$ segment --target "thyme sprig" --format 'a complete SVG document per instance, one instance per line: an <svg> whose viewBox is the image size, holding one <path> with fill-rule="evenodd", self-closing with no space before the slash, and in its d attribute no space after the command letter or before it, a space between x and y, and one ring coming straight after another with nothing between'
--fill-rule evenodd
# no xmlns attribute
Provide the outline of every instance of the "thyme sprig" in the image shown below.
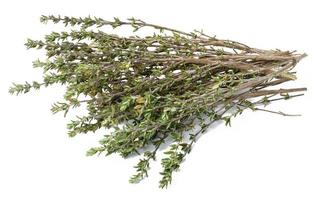
<svg viewBox="0 0 315 200"><path fill-rule="evenodd" d="M32 67L43 69L43 81L35 81L12 85L8 92L12 94L26 93L31 90L56 84L66 85L66 91L63 100L53 104L51 109L53 113L63 112L65 116L73 108L85 106L89 114L71 120L67 125L69 136L73 137L79 134L93 132L105 128L114 128L113 132L105 135L100 141L100 147L94 147L87 151L88 156L103 153L107 155L117 153L126 158L136 154L142 156L136 167L136 173L130 179L130 183L136 183L147 177L151 161L156 159L158 150L164 150L164 156L161 160L162 167L160 187L165 188L171 183L173 172L178 171L182 162L191 151L193 145L197 140L214 122L223 121L226 125L231 126L231 118L240 114L248 108L254 111L264 111L287 116L291 116L282 112L271 111L261 107L269 105L272 101L285 100L302 95L306 88L275 89L279 84L297 79L293 69L300 60L307 55L288 51L256 49L235 41L219 39L205 34L201 31L186 32L148 23L131 17L125 21L115 18L110 21L95 17L63 17L50 15L39 18L42 23L62 23L66 26L79 27L79 30L72 30L50 33L41 40L27 39L25 46L29 49L45 49L47 60L35 60ZM102 31L102 26L110 26L114 29L123 26L129 26L135 32L145 28L153 28L153 33L144 37L134 36L124 37Z"/></svg>

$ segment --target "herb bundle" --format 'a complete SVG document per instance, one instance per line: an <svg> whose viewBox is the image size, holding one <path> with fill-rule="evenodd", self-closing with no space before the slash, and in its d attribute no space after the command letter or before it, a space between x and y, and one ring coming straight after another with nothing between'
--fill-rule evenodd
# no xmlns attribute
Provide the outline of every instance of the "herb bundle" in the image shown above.
<svg viewBox="0 0 315 200"><path fill-rule="evenodd" d="M148 176L151 161L156 159L156 155L159 150L164 150L164 156L161 160L162 169L160 184L161 188L167 187L171 182L173 172L178 170L186 155L190 152L195 141L213 122L224 121L226 125L230 125L232 117L239 115L246 109L265 111L287 116L288 114L268 110L263 107L274 101L284 100L303 95L306 88L298 88L280 89L275 87L280 84L297 78L292 70L301 59L307 55L288 51L272 50L264 50L253 48L235 41L218 39L207 35L201 31L185 32L149 23L133 18L122 21L116 17L111 21L89 17L82 18L51 16L43 16L39 19L44 23L50 22L59 23L80 29L52 33L39 40L28 39L25 45L30 49L46 49L47 60L37 60L33 62L34 68L43 68L43 80L11 85L10 94L26 93L31 90L56 84L67 85L63 100L52 105L52 113L64 112L65 116L69 110L81 106L86 106L88 114L72 120L67 125L69 136L73 137L78 134L93 132L106 127L115 130L101 138L99 147L94 147L87 151L88 156L103 153L107 155L117 153L125 158L135 155L142 156L136 167L136 173L130 179L130 183L136 183ZM123 26L128 26L135 32L145 28L151 28L156 31L145 37L134 36L124 37L104 32L101 30L105 25L114 29Z"/></svg>

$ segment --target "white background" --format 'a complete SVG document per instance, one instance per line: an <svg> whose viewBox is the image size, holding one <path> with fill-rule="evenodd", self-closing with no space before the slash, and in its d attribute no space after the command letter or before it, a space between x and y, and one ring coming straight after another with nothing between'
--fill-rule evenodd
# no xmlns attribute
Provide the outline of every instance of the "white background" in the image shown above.
<svg viewBox="0 0 315 200"><path fill-rule="evenodd" d="M29 0L25 1L10 0L0 2L0 96L0 199L6 200L17 199L47 200L66 199L189 199L284 199L289 200L294 199L315 200L315 141L314 120L315 34L314 27L315 11L311 1L304 0L294 1L202 1L198 0L190 1L108 1L82 0L68 1L64 0L44 1ZM269 114L249 111L233 120L231 129L222 124L212 129L198 141L193 150L181 167L181 171L173 175L174 181L167 190L158 189L159 171L160 167L158 162L153 164L149 178L137 185L128 184L128 178L134 171L132 166L137 162L137 158L125 160L117 156L105 157L85 157L85 150L96 144L102 134L81 135L75 138L69 138L66 134L66 119L61 115L51 115L50 105L62 97L64 89L59 87L50 88L20 96L9 96L8 91L10 83L37 80L41 77L41 70L32 69L31 62L37 58L38 52L27 51L23 45L28 37L38 39L58 27L39 24L39 17L43 14L58 14L72 16L85 16L89 14L111 20L115 15L122 19L133 16L150 22L188 31L202 28L205 32L220 38L236 40L257 48L268 49L297 50L302 53L306 52L309 56L299 63L296 69L298 73L298 80L289 85L297 87L305 86L309 89L303 97L273 104L269 108L277 111L281 110L290 113L301 113L302 117L285 117Z"/></svg>

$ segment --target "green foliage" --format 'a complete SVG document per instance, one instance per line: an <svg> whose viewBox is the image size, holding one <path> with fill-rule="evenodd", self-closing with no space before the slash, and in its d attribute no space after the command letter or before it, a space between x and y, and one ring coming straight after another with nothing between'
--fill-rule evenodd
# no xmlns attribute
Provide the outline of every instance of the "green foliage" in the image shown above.
<svg viewBox="0 0 315 200"><path fill-rule="evenodd" d="M288 99L300 95L288 95L293 92L302 92L306 88L280 89L265 89L296 78L291 70L303 56L287 51L257 49L234 41L218 39L207 35L200 31L188 33L178 30L148 23L131 17L126 21L116 18L110 21L95 17L66 17L49 15L40 17L40 21L45 24L51 22L79 28L75 30L52 32L39 40L27 39L25 46L29 49L43 49L46 53L46 59L33 61L34 68L43 70L42 82L26 82L22 84L12 84L8 93L15 94L27 93L32 90L57 84L63 85L66 89L62 100L52 104L51 113L63 112L65 117L69 110L84 105L87 111L86 115L78 116L67 124L68 136L73 137L79 134L85 134L105 128L114 129L99 141L100 145L87 150L87 156L103 153L107 155L116 153L125 158L140 154L141 158L135 167L136 173L129 179L130 183L137 183L148 176L151 161L156 160L158 150L164 150L164 157L161 161L162 166L160 188L167 188L172 181L173 173L179 170L181 164L199 137L215 122L221 121L230 127L232 118L242 113L245 109L260 110L285 115L281 112L275 112L257 108L261 105L267 105L276 100ZM141 31L143 27L148 27L155 31L152 35L123 37L101 31L102 26L117 28L128 25L134 31Z"/></svg>
<svg viewBox="0 0 315 200"><path fill-rule="evenodd" d="M94 148L90 148L86 153L86 156L92 156L98 153L100 154L101 153L106 149L99 147L100 148L94 147Z"/></svg>
<svg viewBox="0 0 315 200"><path fill-rule="evenodd" d="M132 183L138 183L143 179L146 177L148 177L148 171L150 168L149 162L151 159L155 159L155 152L145 152L144 155L145 158L144 159L140 159L138 163L134 168L136 168L136 174L130 177L129 182Z"/></svg>
<svg viewBox="0 0 315 200"><path fill-rule="evenodd" d="M17 84L13 83L11 87L9 89L9 93L11 94L15 94L17 95L21 93L27 93L29 92L31 88L33 88L37 90L38 88L39 90L42 84L39 83L35 81L33 81L31 85L30 83L26 82L23 84Z"/></svg>
<svg viewBox="0 0 315 200"><path fill-rule="evenodd" d="M179 144L172 144L169 150L164 153L165 154L169 157L167 157L162 159L162 164L163 170L160 174L162 175L162 178L159 183L160 183L159 187L162 188L167 188L168 186L172 181L172 173L179 170L180 165L184 158L184 156L186 152L184 152L181 145Z"/></svg>
<svg viewBox="0 0 315 200"><path fill-rule="evenodd" d="M53 114L55 114L59 112L64 111L64 115L65 117L68 111L69 111L70 105L66 103L56 102L58 103L54 103L52 106L51 110Z"/></svg>

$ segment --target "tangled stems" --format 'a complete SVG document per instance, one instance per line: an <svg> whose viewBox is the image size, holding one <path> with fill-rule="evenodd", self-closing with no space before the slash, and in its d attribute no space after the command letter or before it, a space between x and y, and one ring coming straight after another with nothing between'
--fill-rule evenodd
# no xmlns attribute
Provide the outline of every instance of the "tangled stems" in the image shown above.
<svg viewBox="0 0 315 200"><path fill-rule="evenodd" d="M82 133L94 132L100 129L113 127L114 131L104 136L100 141L100 147L94 147L87 151L87 155L117 153L126 158L135 155L143 156L135 167L137 172L129 179L130 183L136 183L147 177L151 161L156 159L158 150L164 150L165 157L161 161L162 167L160 187L165 189L171 183L173 172L179 170L181 164L197 140L214 122L222 121L231 126L231 119L249 108L254 111L263 111L288 116L292 115L260 108L274 101L284 100L303 95L304 88L277 89L277 85L297 79L293 69L300 60L307 55L288 51L256 49L235 41L218 39L207 35L200 31L186 32L158 25L150 24L138 19L132 18L122 21L116 17L111 21L89 17L82 18L53 16L42 16L40 20L44 23L53 22L80 29L50 33L41 40L28 39L25 44L28 49L42 49L46 51L46 59L33 61L33 67L43 69L43 81L26 82L22 84L13 84L9 90L11 94L27 93L31 90L56 84L65 85L66 89L63 100L53 104L51 110L54 113L64 112L65 117L70 109L85 105L89 114L71 120L67 126L69 136L73 137ZM128 25L135 32L147 27L155 31L150 35L140 37L135 35L123 37L101 31L104 26L115 28Z"/></svg>

